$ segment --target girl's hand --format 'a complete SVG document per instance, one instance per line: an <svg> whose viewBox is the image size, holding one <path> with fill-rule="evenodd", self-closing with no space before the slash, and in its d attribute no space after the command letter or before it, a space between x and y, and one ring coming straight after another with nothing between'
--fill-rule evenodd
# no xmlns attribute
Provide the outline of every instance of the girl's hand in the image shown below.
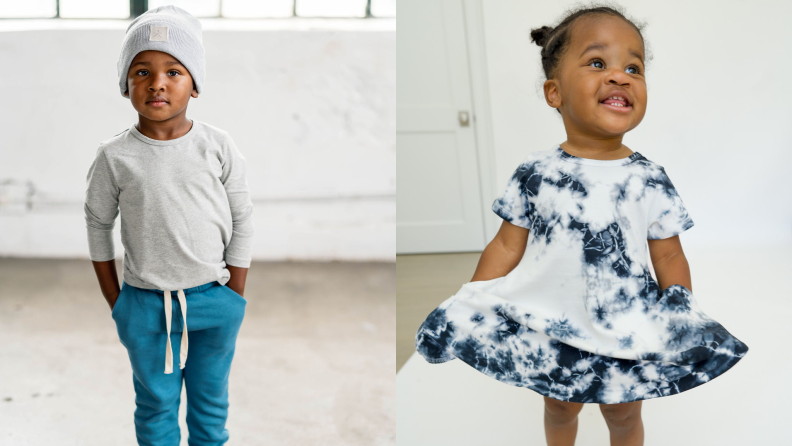
<svg viewBox="0 0 792 446"><path fill-rule="evenodd" d="M514 225L504 220L498 232L491 242L487 245L480 258L477 268L471 281L483 281L505 276L518 265L524 254L526 247L529 233L529 229Z"/></svg>
<svg viewBox="0 0 792 446"><path fill-rule="evenodd" d="M648 245L650 252L651 261L657 277L657 282L662 290L672 285L677 284L684 286L692 292L691 277L689 266L681 246L681 243L678 235L664 239L652 240L648 240Z"/></svg>

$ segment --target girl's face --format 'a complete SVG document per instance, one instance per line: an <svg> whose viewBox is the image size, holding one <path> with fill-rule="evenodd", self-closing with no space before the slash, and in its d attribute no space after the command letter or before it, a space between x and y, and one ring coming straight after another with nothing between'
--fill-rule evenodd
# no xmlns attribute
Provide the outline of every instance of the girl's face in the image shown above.
<svg viewBox="0 0 792 446"><path fill-rule="evenodd" d="M546 99L549 105L560 110L567 134L585 135L596 139L619 137L636 127L644 117L647 100L646 84L644 74L644 45L640 35L630 24L617 17L603 15L579 19L570 30L571 39L554 78L545 82L544 89Z"/></svg>

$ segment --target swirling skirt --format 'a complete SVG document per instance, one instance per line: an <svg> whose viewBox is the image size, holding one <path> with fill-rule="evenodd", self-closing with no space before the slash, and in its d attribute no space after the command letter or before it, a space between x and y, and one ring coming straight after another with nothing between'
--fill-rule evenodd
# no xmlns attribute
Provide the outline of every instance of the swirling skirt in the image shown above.
<svg viewBox="0 0 792 446"><path fill-rule="evenodd" d="M416 334L416 349L429 363L441 363L458 358L484 374L507 384L528 388L548 397L568 402L611 404L649 399L677 394L706 383L730 369L746 354L748 347L711 318L697 323L692 331L688 325L684 334L675 333L678 348L682 338L685 344L682 350L637 353L637 359L626 359L579 349L564 342L564 332L556 329L532 329L526 319L523 309L505 300L482 299L475 292L458 294L444 302L427 317ZM662 290L657 307L672 317L684 317L690 308L690 291L678 284Z"/></svg>

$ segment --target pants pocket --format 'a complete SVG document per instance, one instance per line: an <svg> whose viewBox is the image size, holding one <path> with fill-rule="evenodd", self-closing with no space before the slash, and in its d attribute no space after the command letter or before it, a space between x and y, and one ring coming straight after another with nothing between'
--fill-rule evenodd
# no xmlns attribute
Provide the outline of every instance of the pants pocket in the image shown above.
<svg viewBox="0 0 792 446"><path fill-rule="evenodd" d="M241 299L245 304L247 303L247 299L242 296L232 289L226 285L223 285L224 289L225 288L231 293L239 299Z"/></svg>

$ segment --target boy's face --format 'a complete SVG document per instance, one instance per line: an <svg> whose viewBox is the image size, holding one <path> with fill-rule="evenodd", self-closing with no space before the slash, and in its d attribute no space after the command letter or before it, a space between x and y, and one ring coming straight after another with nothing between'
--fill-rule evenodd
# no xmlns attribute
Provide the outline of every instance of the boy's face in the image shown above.
<svg viewBox="0 0 792 446"><path fill-rule="evenodd" d="M638 126L645 114L647 101L647 92L644 69L644 44L638 32L628 23L619 17L607 16L597 16L582 19L572 25L570 42L563 56L555 79L545 82L546 99L551 106L560 110L567 131L597 137L612 137L621 135Z"/></svg>
<svg viewBox="0 0 792 446"><path fill-rule="evenodd" d="M165 121L185 113L190 97L198 98L198 94L194 87L194 82L188 70L175 58L167 53L151 50L138 53L131 63L127 77L128 92L124 94L129 97L135 110L142 116L153 121Z"/></svg>

